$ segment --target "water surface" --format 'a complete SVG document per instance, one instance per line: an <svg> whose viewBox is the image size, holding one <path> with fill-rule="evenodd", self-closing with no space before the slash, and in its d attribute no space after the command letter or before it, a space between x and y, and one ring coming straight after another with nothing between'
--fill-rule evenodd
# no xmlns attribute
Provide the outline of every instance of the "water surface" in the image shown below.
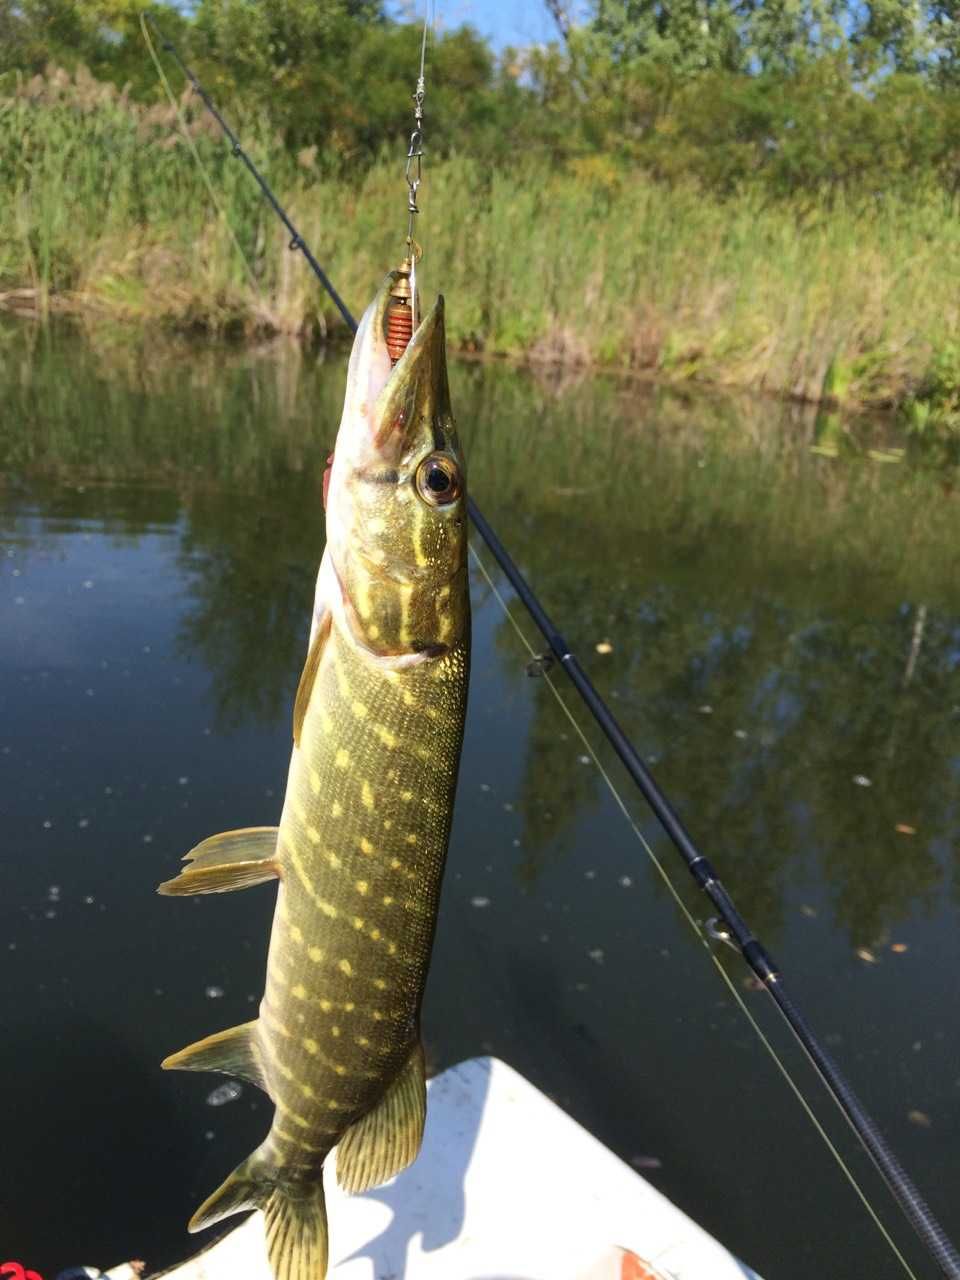
<svg viewBox="0 0 960 1280"><path fill-rule="evenodd" d="M323 536L319 481L339 416L345 362L284 346L250 350L156 342L4 322L0 328L0 1007L5 1109L0 1251L51 1278L60 1267L141 1257L160 1267L197 1247L184 1228L191 1210L262 1137L270 1108L252 1087L211 1106L220 1077L160 1073L161 1057L211 1031L249 1019L260 996L273 893L268 889L179 902L154 895L189 846L213 831L277 821L290 748L290 718ZM851 427L768 402L682 397L647 387L458 363L450 374L474 492L785 973L802 1004L947 1225L959 1236L960 1075L954 975L960 962L956 870L960 757L960 506L950 478L916 458L874 462L867 451L890 445L883 428ZM516 1067L770 1280L901 1273L688 927L546 682L527 674L528 658L512 622L543 647L498 575L511 619L474 568L475 665L455 824L424 1022L431 1067L493 1052ZM720 959L912 1259L918 1256L888 1199L732 952ZM567 687L566 702L697 917L708 914Z"/></svg>

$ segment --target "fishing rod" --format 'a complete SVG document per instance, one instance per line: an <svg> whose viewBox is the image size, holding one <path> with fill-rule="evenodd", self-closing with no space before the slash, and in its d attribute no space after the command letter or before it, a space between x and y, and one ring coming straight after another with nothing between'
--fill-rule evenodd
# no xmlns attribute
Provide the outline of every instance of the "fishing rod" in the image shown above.
<svg viewBox="0 0 960 1280"><path fill-rule="evenodd" d="M873 1162L909 1223L948 1280L960 1280L960 1254L889 1146L883 1134L787 992L781 970L745 921L710 861L706 858L633 744L476 503L468 496L468 510L471 520L583 702L643 796L696 883L711 902L724 926L713 935L733 945L770 997ZM288 248L301 251L354 335L357 323L255 165L171 41L164 36L148 13L142 19L154 29L163 50L169 53L230 141L232 153L242 160L292 237ZM415 126L408 151L406 176L409 189L407 249L413 275L419 251L413 236L422 149L423 47L415 103ZM415 289L410 291L410 319L415 313Z"/></svg>

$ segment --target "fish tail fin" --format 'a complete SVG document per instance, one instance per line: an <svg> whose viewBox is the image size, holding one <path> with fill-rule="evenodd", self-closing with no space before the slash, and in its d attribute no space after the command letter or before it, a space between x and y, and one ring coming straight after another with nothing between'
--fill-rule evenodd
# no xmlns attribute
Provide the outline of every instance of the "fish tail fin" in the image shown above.
<svg viewBox="0 0 960 1280"><path fill-rule="evenodd" d="M308 1184L279 1180L278 1171L258 1150L241 1164L201 1206L190 1220L189 1230L195 1233L235 1213L258 1208L264 1211L268 1257L276 1280L325 1280L328 1256L328 1237L326 1207L321 1175Z"/></svg>

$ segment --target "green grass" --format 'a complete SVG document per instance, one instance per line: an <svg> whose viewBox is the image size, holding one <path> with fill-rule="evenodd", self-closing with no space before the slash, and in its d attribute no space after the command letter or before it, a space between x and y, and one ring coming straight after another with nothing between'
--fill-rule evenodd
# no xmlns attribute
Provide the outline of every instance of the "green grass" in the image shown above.
<svg viewBox="0 0 960 1280"><path fill-rule="evenodd" d="M936 190L842 202L770 202L749 191L723 200L688 186L667 186L599 171L585 178L514 157L494 172L463 155L432 162L427 156L421 198L422 283L446 295L452 345L535 360L593 364L677 380L692 379L854 404L893 404L921 390L960 340L960 223L956 201ZM323 334L339 325L336 313L239 163L232 158L206 117L192 114L190 128L221 207L215 209L170 108L131 105L111 87L56 71L0 99L0 294L18 292L16 302L222 332ZM349 305L360 310L403 248L406 194L400 152L346 178L335 179L285 151L255 119L240 122L245 141Z"/></svg>

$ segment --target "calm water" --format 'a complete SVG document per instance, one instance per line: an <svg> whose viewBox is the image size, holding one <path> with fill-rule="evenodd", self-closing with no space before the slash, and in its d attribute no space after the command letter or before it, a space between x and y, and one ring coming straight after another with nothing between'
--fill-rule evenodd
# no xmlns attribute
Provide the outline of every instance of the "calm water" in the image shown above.
<svg viewBox="0 0 960 1280"><path fill-rule="evenodd" d="M183 1226L192 1209L263 1136L270 1108L251 1087L220 1107L207 1101L223 1078L159 1072L161 1057L210 1031L249 1019L261 990L271 891L178 901L154 895L189 846L213 831L277 820L290 747L290 717L323 535L318 483L339 415L344 365L283 348L250 350L153 344L0 324L0 1012L4 1112L0 1252L40 1271L140 1257L163 1266L197 1247ZM836 458L810 452L815 439L837 440L837 424L768 403L694 400L594 380L566 386L511 369L457 364L450 377L477 498L580 653L825 1037L948 1227L960 1236L960 1038L957 1027L960 710L960 500L947 479L918 460L871 462L864 450L885 443L866 427L841 436ZM527 654L484 580L475 573L475 661L457 812L425 1019L432 1067L488 1052L508 1060L769 1279L902 1274L680 915L544 681L526 675ZM720 957L912 1260L919 1256L885 1194L732 952ZM671 855L615 766L610 766L655 850ZM698 918L708 913L667 861Z"/></svg>

